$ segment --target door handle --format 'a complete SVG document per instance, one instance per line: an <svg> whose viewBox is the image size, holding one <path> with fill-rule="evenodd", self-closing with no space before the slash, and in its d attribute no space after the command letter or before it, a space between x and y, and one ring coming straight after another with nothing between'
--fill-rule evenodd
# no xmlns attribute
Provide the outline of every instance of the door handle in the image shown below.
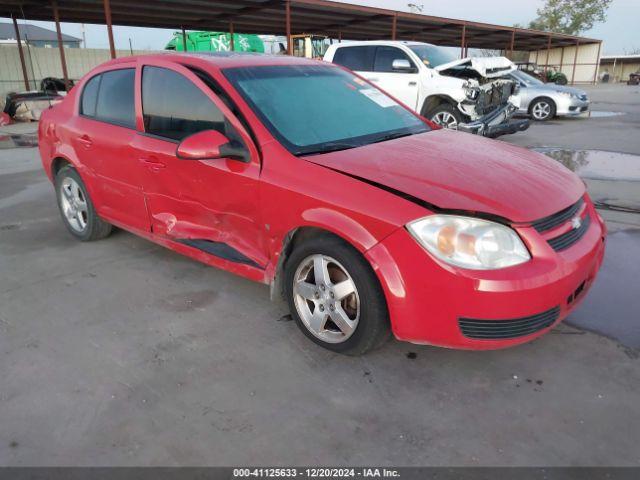
<svg viewBox="0 0 640 480"><path fill-rule="evenodd" d="M93 143L91 139L88 135L85 134L79 137L78 138L78 142L82 144L86 148L87 148L91 147Z"/></svg>
<svg viewBox="0 0 640 480"><path fill-rule="evenodd" d="M411 81L407 84L410 86L416 86L417 84L417 82L415 81Z"/></svg>
<svg viewBox="0 0 640 480"><path fill-rule="evenodd" d="M143 157L139 158L140 163L142 164L152 171L156 172L161 169L166 167L166 164L160 161L156 157L153 156L149 157Z"/></svg>

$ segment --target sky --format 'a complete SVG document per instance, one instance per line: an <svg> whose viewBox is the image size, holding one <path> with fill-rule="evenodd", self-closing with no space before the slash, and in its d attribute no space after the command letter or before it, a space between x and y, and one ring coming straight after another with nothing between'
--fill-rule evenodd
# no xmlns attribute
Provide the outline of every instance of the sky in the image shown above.
<svg viewBox="0 0 640 480"><path fill-rule="evenodd" d="M409 11L408 2L424 6L423 14L476 21L503 25L526 24L536 16L536 10L543 5L544 0L387 0L349 0L349 3L399 10ZM603 53L608 55L625 53L633 49L640 49L640 38L637 34L640 17L640 0L613 0L605 23L596 25L592 30L582 33L585 36L604 40ZM129 49L129 38L134 49L162 49L171 38L174 30L127 27L114 26L114 35L117 49ZM109 48L105 25L85 25L86 44L87 48ZM62 23L62 32L71 35L82 38L81 26L77 24ZM50 29L56 28L52 22L28 22Z"/></svg>

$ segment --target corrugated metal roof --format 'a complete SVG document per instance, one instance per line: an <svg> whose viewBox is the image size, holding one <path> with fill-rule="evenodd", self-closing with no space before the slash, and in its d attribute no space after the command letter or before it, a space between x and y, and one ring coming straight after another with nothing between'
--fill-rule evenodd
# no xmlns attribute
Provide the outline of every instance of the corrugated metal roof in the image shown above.
<svg viewBox="0 0 640 480"><path fill-rule="evenodd" d="M600 42L595 39L461 20L410 13L325 0L290 0L291 12L291 33L315 33L337 38L360 40L390 39L393 26L396 23L396 39L423 41L446 46L460 46L463 32L469 48L494 49L509 49L513 34L515 50L533 50L573 45ZM235 32L281 35L285 33L285 0L110 0L113 24L118 25L224 31L228 30L229 22L233 22ZM61 21L105 24L104 8L102 0L58 0ZM51 0L3 0L0 6L0 16L14 16L35 20L53 20Z"/></svg>

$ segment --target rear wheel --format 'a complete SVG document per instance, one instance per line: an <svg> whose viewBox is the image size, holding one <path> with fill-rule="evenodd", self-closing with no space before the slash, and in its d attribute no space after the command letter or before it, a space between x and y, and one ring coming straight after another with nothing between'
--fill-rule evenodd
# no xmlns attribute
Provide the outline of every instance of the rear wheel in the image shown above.
<svg viewBox="0 0 640 480"><path fill-rule="evenodd" d="M82 241L90 241L104 238L110 234L112 226L98 217L82 180L76 170L69 166L61 168L55 178L55 186L58 205L63 221L69 232L76 238Z"/></svg>
<svg viewBox="0 0 640 480"><path fill-rule="evenodd" d="M444 128L457 130L460 123L463 123L464 119L462 113L457 110L459 109L448 103L443 103L427 111L425 117Z"/></svg>
<svg viewBox="0 0 640 480"><path fill-rule="evenodd" d="M555 104L551 99L544 97L537 99L533 101L529 108L529 112L532 118L537 121L546 121L553 118L556 112L556 108Z"/></svg>
<svg viewBox="0 0 640 480"><path fill-rule="evenodd" d="M358 251L337 237L328 235L311 239L296 247L287 261L285 273L285 291L291 312L298 326L304 334L317 344L337 352L352 355L360 355L382 344L390 335L387 310L383 292L378 280L370 266Z"/></svg>

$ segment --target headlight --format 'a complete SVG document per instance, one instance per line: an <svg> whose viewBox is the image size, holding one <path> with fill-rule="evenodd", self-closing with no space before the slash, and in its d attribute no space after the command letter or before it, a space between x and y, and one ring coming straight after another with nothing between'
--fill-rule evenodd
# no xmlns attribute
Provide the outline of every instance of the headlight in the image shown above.
<svg viewBox="0 0 640 480"><path fill-rule="evenodd" d="M559 94L566 97L571 98L577 99L579 97L575 94L570 92L560 91Z"/></svg>
<svg viewBox="0 0 640 480"><path fill-rule="evenodd" d="M494 222L468 217L452 215L434 215L408 223L407 228L417 241L430 253L436 257L450 264L469 269L484 270L498 269L516 265L526 262L531 258L528 251L515 231L508 227Z"/></svg>

